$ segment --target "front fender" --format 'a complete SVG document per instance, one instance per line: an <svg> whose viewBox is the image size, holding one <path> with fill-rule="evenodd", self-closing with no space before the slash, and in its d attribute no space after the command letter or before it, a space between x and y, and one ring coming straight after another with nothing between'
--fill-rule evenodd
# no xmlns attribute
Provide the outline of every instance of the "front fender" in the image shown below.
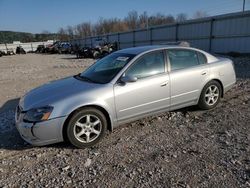
<svg viewBox="0 0 250 188"><path fill-rule="evenodd" d="M96 106L101 108L105 110L109 115L110 120L112 129L114 126L116 117L114 100L112 92L108 92L106 93L102 93L101 97L96 97L96 95L91 95L94 97L90 97L92 96L87 94L83 97L82 93L76 96L67 98L62 101L55 104L53 104L54 108L50 118L55 118L64 116L68 116L74 111L77 109L87 106Z"/></svg>

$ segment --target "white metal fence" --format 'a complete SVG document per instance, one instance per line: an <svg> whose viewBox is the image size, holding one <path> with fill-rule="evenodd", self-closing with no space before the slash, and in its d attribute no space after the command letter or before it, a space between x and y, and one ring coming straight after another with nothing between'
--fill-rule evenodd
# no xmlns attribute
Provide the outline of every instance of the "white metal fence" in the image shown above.
<svg viewBox="0 0 250 188"><path fill-rule="evenodd" d="M109 42L118 42L120 49L136 46L158 44L163 44L167 42L180 41L188 41L192 46L208 51L216 53L226 53L231 52L250 53L250 10L245 12L235 13L205 18L203 19L191 20L180 23L155 27L153 27L146 29L142 29L119 33L113 33L105 35L85 38L83 39L76 39L71 41L72 44L78 44L82 46L92 46L97 38L105 38Z"/></svg>

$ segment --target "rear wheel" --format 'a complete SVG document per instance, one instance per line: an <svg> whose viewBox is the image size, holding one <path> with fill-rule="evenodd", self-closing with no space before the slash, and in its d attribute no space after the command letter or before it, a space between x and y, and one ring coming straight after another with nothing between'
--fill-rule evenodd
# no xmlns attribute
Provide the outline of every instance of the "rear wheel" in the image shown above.
<svg viewBox="0 0 250 188"><path fill-rule="evenodd" d="M90 147L94 145L100 141L103 137L107 128L107 121L103 113L98 110L94 108L86 108L74 114L70 120L68 124L67 131L67 135L70 142L75 146L79 148L83 148Z"/></svg>
<svg viewBox="0 0 250 188"><path fill-rule="evenodd" d="M219 102L221 97L222 91L221 85L216 81L213 80L206 84L202 91L199 101L198 106L202 109L211 109L215 107Z"/></svg>

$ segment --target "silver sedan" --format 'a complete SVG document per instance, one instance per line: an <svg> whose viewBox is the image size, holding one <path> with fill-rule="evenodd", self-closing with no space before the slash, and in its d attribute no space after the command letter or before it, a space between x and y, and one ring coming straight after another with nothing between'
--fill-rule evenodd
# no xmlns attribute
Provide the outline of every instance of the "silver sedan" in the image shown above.
<svg viewBox="0 0 250 188"><path fill-rule="evenodd" d="M146 46L126 49L115 52L100 60L91 66L84 72L77 75L56 81L51 82L28 92L25 96L21 98L16 111L16 126L23 139L34 145L40 146L69 140L75 146L81 148L92 146L101 140L107 130L112 130L119 125L147 116L161 112L166 111L174 110L188 106L197 105L202 109L210 109L215 107L219 103L220 99L234 84L236 80L233 64L231 60L224 58L218 58L201 50L187 47L173 46Z"/></svg>

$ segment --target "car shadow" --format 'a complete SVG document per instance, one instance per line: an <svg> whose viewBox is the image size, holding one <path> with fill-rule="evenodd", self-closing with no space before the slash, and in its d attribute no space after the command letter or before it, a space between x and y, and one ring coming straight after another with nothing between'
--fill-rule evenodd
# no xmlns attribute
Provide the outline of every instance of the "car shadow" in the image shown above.
<svg viewBox="0 0 250 188"><path fill-rule="evenodd" d="M18 132L15 127L15 109L18 104L19 100L19 98L17 98L9 100L3 104L0 108L0 148L3 149L22 149L26 145L22 139L21 138Z"/></svg>
<svg viewBox="0 0 250 188"><path fill-rule="evenodd" d="M20 99L21 98L14 98L16 99L12 99L4 103L0 108L0 114L4 112L5 111L11 110L15 110L16 106L17 106Z"/></svg>
<svg viewBox="0 0 250 188"><path fill-rule="evenodd" d="M19 98L15 98L8 101L3 104L0 108L0 149L15 150L22 150L34 147L23 140L19 134L15 126L15 109L18 104L19 100ZM56 148L73 149L74 147L68 142L61 142L63 143L59 143L41 147L41 148L45 147L46 148ZM172 111L175 112L180 112L184 114L188 113L189 112L193 112L200 111L200 109L196 106L192 106Z"/></svg>
<svg viewBox="0 0 250 188"><path fill-rule="evenodd" d="M195 106L191 106L182 108L180 109L174 110L171 112L180 112L184 114L188 113L189 112L197 112L202 111L196 104Z"/></svg>

